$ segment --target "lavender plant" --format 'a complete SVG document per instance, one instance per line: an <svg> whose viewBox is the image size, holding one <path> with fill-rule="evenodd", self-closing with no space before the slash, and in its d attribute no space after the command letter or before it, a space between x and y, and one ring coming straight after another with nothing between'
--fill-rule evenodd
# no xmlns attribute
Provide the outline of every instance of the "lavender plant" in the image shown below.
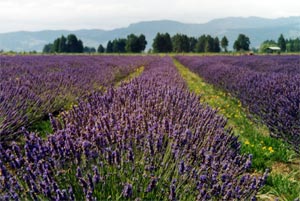
<svg viewBox="0 0 300 201"><path fill-rule="evenodd" d="M147 62L144 57L138 56L129 57L119 56L93 56L18 56L0 56L0 137L0 141L8 141L17 137L22 126L26 127L33 122L41 119L47 117L48 113L55 113L77 101L76 99L95 90L96 91L109 86L142 65Z"/></svg>
<svg viewBox="0 0 300 201"><path fill-rule="evenodd" d="M204 77L208 82L229 92L241 100L242 104L249 108L251 113L259 116L260 118L269 128L273 137L280 138L289 143L296 152L300 153L300 85L299 56L282 56L278 57L270 56L238 57L231 57L227 56L221 57L190 57L178 56L177 59L193 71Z"/></svg>
<svg viewBox="0 0 300 201"><path fill-rule="evenodd" d="M263 186L267 176L267 172L260 177L255 177L246 172L251 166L252 156L240 155L240 144L230 130L225 128L226 120L210 108L201 104L198 97L187 90L184 82L173 65L172 60L168 57L157 57L149 62L141 76L115 89L110 87L105 93L101 92L92 93L85 100L81 99L78 104L70 110L63 113L61 119L51 117L54 133L45 139L41 139L37 134L23 131L26 139L24 147L13 142L9 147L0 147L0 183L1 187L0 198L4 200L16 199L83 200L120 200L148 199L155 200L239 200L255 199L256 192Z"/></svg>

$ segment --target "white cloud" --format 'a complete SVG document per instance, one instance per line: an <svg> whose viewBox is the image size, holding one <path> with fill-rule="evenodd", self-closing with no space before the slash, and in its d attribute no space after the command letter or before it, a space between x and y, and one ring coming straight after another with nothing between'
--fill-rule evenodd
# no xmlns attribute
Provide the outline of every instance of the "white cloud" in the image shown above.
<svg viewBox="0 0 300 201"><path fill-rule="evenodd" d="M184 22L201 23L212 19L230 16L256 16L272 18L292 16L299 15L300 5L300 1L296 0L275 1L273 0L212 0L207 1L201 0L175 0L171 1L153 0L111 0L109 1L97 0L6 0L0 0L0 32L5 32L17 30L32 30L55 29L103 28L108 29L127 26L131 23L146 20L170 19Z"/></svg>

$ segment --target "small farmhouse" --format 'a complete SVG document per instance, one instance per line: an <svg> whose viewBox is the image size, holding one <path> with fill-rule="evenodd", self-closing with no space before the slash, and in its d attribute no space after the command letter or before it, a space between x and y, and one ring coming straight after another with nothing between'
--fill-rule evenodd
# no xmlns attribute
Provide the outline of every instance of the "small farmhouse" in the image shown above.
<svg viewBox="0 0 300 201"><path fill-rule="evenodd" d="M281 48L276 46L271 46L267 48L267 52L270 53L276 53L280 54Z"/></svg>

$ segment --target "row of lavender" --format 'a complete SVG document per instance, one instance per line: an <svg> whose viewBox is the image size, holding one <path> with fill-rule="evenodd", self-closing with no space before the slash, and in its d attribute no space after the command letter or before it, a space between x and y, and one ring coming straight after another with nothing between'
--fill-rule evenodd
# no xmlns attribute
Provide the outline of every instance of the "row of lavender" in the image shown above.
<svg viewBox="0 0 300 201"><path fill-rule="evenodd" d="M53 113L67 107L75 102L76 98L94 90L98 90L111 84L116 80L128 74L138 67L144 64L145 60L139 56L135 57L105 56L98 57L86 56L0 56L0 141L14 139L18 134L18 130L23 126L27 126L33 122L47 116L49 112Z"/></svg>
<svg viewBox="0 0 300 201"><path fill-rule="evenodd" d="M158 57L146 66L145 70L141 76L115 89L111 88L104 93L99 92L92 94L68 111L63 113L61 120L50 118L55 132L46 139L39 138L37 134L24 132L26 137L25 146L20 146L14 143L6 150L0 146L0 175L0 198L4 200L24 198L58 200L120 200L141 200L241 200L254 199L257 192L264 184L267 174L257 178L245 172L251 167L251 155L245 156L240 154L240 144L230 130L225 129L226 121L213 110L199 103L199 98L186 90L184 82L178 73L169 57Z"/></svg>
<svg viewBox="0 0 300 201"><path fill-rule="evenodd" d="M277 57L271 56L235 57L190 57L178 56L177 58L180 62L188 67L193 71L197 73L210 83L222 88L239 98L243 104L249 108L250 112L259 116L262 120L270 129L273 136L281 138L287 142L298 152L300 152L300 61L299 56L281 56Z"/></svg>
<svg viewBox="0 0 300 201"><path fill-rule="evenodd" d="M236 57L227 56L221 57L216 60L213 59L209 61L211 62L218 63L222 62L221 63L232 66L244 67L254 71L260 72L264 72L290 74L299 74L300 72L300 60L299 56L291 55L278 56L270 55L266 55L264 56L254 56L250 57L246 56Z"/></svg>

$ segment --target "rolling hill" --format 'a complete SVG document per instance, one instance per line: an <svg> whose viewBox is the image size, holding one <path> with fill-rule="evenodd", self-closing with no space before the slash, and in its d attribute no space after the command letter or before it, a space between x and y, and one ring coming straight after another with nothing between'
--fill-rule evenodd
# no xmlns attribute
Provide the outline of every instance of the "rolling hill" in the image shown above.
<svg viewBox="0 0 300 201"><path fill-rule="evenodd" d="M245 33L250 39L251 43L251 47L258 47L260 43L267 39L272 39L276 40L281 33L287 38L293 38L300 37L300 16L298 17L293 17L270 19L255 17L249 17L245 18L241 17L232 17L217 19L201 24L196 24L184 23L168 20L148 21L131 24L127 27L110 30L93 29L91 30L84 29L80 30L46 30L34 32L24 31L4 33L0 33L0 50L2 49L6 51L10 50L17 51L30 51L34 50L41 51L44 45L63 35L67 35L73 33L77 35L83 41L85 46L91 46L97 48L100 43L106 46L107 41L117 38L121 38L125 37L131 33L138 34L144 33L148 42L147 49L151 48L153 40L157 32L167 32L173 35L179 33L197 37L203 34L209 34L213 36L217 36L222 37L226 35L230 42L229 46L232 47L233 42L237 37L239 33Z"/></svg>

